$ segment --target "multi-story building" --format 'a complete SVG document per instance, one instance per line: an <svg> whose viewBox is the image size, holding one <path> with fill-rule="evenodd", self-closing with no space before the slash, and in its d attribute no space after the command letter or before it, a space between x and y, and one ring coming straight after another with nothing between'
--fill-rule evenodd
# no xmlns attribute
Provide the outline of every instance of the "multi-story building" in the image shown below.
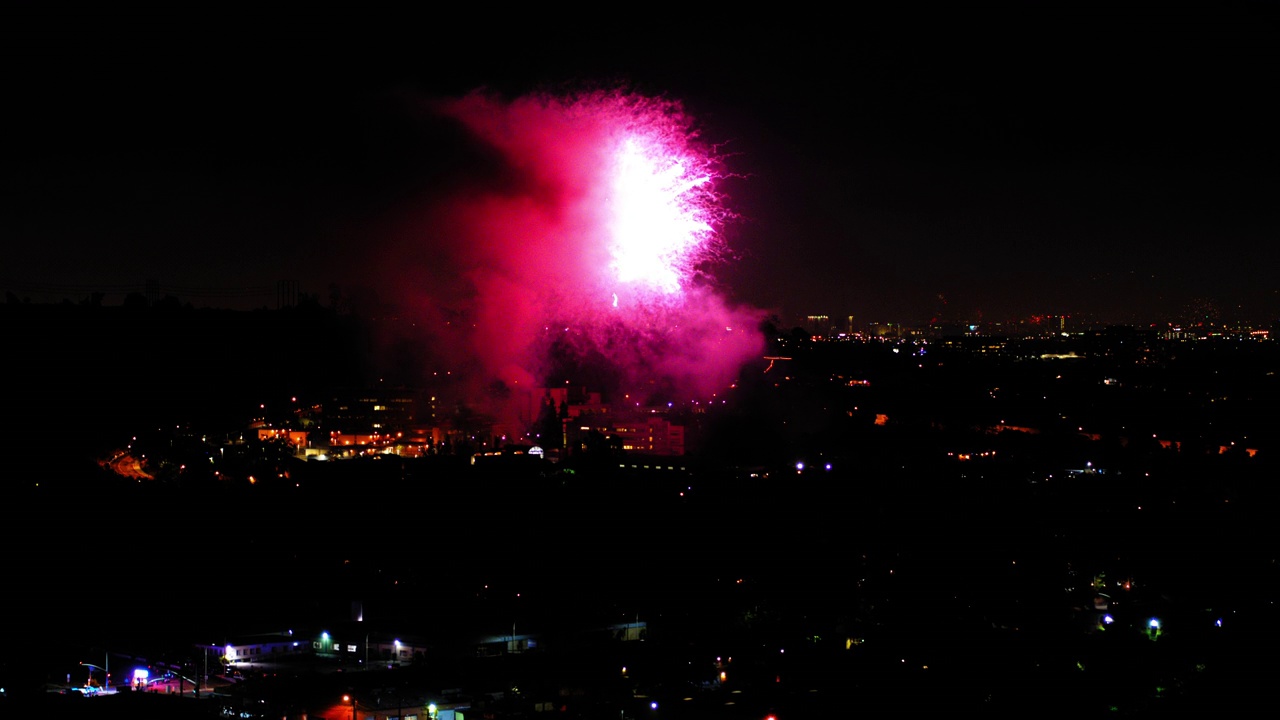
<svg viewBox="0 0 1280 720"><path fill-rule="evenodd" d="M345 390L336 392L330 402L324 404L324 421L329 430L347 433L376 433L385 435L405 431L413 424L415 416L415 397L411 390L404 388L381 388L369 390Z"/></svg>
<svg viewBox="0 0 1280 720"><path fill-rule="evenodd" d="M683 425L672 423L667 416L668 407L647 407L617 408L600 402L597 394L592 402L570 405L567 410L568 417L562 419L566 452L571 454L585 450L592 436L603 436L623 452L680 457L685 451L685 429Z"/></svg>

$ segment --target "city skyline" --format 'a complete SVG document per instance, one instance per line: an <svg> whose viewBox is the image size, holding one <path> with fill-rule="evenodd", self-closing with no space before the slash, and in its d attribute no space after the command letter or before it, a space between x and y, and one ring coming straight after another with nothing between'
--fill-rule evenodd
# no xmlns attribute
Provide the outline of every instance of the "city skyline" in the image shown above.
<svg viewBox="0 0 1280 720"><path fill-rule="evenodd" d="M1022 716L1047 707L1083 716L1253 711L1269 701L1280 564L1275 529L1280 308L1272 247L1280 224L1277 117L1267 93L1280 49L1273 21L1231 8L1185 17L1005 5L941 15L920 6L894 11L616 7L589 10L422 7L413 19L287 11L178 8L171 17L73 14L29 23L30 7L0 33L0 80L10 111L0 157L3 329L10 348L0 562L14 610L0 630L0 715L369 719L557 717L764 720L914 712Z"/></svg>

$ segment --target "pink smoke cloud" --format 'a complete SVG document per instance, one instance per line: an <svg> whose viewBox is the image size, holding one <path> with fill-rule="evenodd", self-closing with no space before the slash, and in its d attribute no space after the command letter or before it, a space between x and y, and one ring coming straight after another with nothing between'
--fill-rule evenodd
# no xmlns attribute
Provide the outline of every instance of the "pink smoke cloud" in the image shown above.
<svg viewBox="0 0 1280 720"><path fill-rule="evenodd" d="M645 401L657 396L681 400L702 399L731 385L743 363L759 354L764 346L758 328L763 311L730 305L715 288L709 272L724 253L716 227L732 216L715 190L718 161L700 146L691 121L676 102L619 92L593 92L570 96L533 95L510 100L481 92L436 104L435 111L461 124L484 149L502 160L493 182L469 185L435 204L428 213L434 268L420 301L447 304L459 319L451 337L482 376L526 391L546 382L565 352L584 362L606 363L617 387L592 389L625 393Z"/></svg>

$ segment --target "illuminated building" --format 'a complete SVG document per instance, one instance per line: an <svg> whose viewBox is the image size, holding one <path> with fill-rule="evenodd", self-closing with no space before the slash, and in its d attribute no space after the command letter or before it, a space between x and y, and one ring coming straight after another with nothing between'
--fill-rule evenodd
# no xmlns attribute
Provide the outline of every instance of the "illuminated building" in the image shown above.
<svg viewBox="0 0 1280 720"><path fill-rule="evenodd" d="M810 315L806 317L806 328L811 336L820 336L824 337L832 333L833 329L828 315Z"/></svg>
<svg viewBox="0 0 1280 720"><path fill-rule="evenodd" d="M671 422L666 416L667 408L642 407L619 409L598 402L568 406L568 416L563 421L565 449L571 453L584 451L593 435L606 438L620 451L632 453L665 456L683 456L685 451L685 427Z"/></svg>
<svg viewBox="0 0 1280 720"><path fill-rule="evenodd" d="M257 431L259 441L278 440L286 441L297 452L301 453L302 449L306 447L308 438L308 432L303 430L293 430L281 428L273 428L259 427Z"/></svg>
<svg viewBox="0 0 1280 720"><path fill-rule="evenodd" d="M329 428L349 433L379 433L384 435L407 430L414 420L415 397L411 390L404 388L380 388L375 390L343 391L334 394L332 401L324 405L325 423Z"/></svg>

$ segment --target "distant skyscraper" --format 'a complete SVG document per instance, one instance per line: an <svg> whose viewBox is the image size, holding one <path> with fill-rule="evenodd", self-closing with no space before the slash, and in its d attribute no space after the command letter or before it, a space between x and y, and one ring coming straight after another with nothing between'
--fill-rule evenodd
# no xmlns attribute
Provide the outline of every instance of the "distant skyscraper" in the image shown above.
<svg viewBox="0 0 1280 720"><path fill-rule="evenodd" d="M295 280L281 280L276 282L277 309L282 309L288 307L293 307L297 304L298 294L298 282Z"/></svg>
<svg viewBox="0 0 1280 720"><path fill-rule="evenodd" d="M809 315L806 319L806 328L811 335L818 336L824 336L831 332L832 328L830 322L830 317L827 315Z"/></svg>

